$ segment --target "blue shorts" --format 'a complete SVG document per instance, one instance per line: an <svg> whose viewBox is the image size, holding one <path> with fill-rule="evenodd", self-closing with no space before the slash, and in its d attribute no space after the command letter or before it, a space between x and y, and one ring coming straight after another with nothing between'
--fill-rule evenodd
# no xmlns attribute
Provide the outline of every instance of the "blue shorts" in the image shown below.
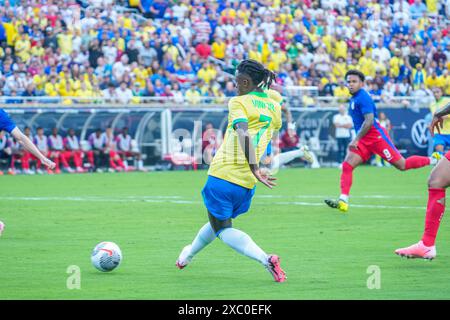
<svg viewBox="0 0 450 320"><path fill-rule="evenodd" d="M251 203L252 198L255 192L255 187L252 189L248 189L238 185L209 175L207 181L202 191L203 200L206 207L211 214L219 220L223 221L231 218L235 218L239 215L248 211Z"/></svg>
<svg viewBox="0 0 450 320"><path fill-rule="evenodd" d="M444 149L448 147L450 147L450 135L446 134L435 134L433 138L433 146L435 147L438 145L443 145L444 147Z"/></svg>

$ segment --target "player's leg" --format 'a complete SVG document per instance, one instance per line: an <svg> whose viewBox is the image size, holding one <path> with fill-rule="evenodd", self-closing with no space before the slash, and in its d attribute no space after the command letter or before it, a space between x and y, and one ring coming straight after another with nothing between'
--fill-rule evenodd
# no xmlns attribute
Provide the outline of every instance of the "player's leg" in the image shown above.
<svg viewBox="0 0 450 320"><path fill-rule="evenodd" d="M143 163L142 154L139 152L133 152L133 154L136 160L137 164L137 170L141 171L145 171Z"/></svg>
<svg viewBox="0 0 450 320"><path fill-rule="evenodd" d="M16 161L18 160L18 156L16 154L12 154L10 160L10 162L8 170L8 174L10 175L14 175L16 174L15 165Z"/></svg>
<svg viewBox="0 0 450 320"><path fill-rule="evenodd" d="M386 161L390 163L399 170L403 171L407 170L420 168L432 164L436 164L436 159L425 156L420 156L414 155L409 157L405 159L400 153L393 143L388 134L383 128L382 131L380 131L382 138L371 146L372 151L377 154Z"/></svg>
<svg viewBox="0 0 450 320"><path fill-rule="evenodd" d="M396 254L410 258L422 258L431 260L436 257L435 241L442 217L443 217L445 210L445 203L446 189L450 184L450 153L447 153L439 162L430 175L428 182L428 202L427 206L424 231L421 241L409 247L398 249L395 252Z"/></svg>
<svg viewBox="0 0 450 320"><path fill-rule="evenodd" d="M24 173L30 174L31 173L30 170L29 162L30 160L30 153L26 151L23 151L21 155L21 162L22 168Z"/></svg>
<svg viewBox="0 0 450 320"><path fill-rule="evenodd" d="M122 159L119 154L115 151L112 151L112 156L114 160L117 164L120 171L124 171L126 169L125 165L122 160Z"/></svg>
<svg viewBox="0 0 450 320"><path fill-rule="evenodd" d="M216 235L212 227L210 222L207 222L198 232L192 243L184 247L176 263L176 264L179 269L183 269L187 264L189 264L193 257L216 238Z"/></svg>
<svg viewBox="0 0 450 320"><path fill-rule="evenodd" d="M371 153L363 143L358 143L358 150L353 150L348 152L344 161L342 164L342 171L340 181L341 194L338 200L325 199L325 202L329 207L338 209L342 212L347 212L348 210L349 197L353 179L353 171L355 168L369 159L371 155Z"/></svg>
<svg viewBox="0 0 450 320"><path fill-rule="evenodd" d="M73 159L74 165L75 163L76 170L78 173L82 173L86 171L83 168L83 162L82 158L83 156L83 152L79 150L76 151L71 151L71 152Z"/></svg>
<svg viewBox="0 0 450 320"><path fill-rule="evenodd" d="M62 165L65 170L70 173L73 173L74 171L69 165L70 157L71 159L72 154L69 150L69 152L65 151L61 151L60 153L59 151L59 157Z"/></svg>

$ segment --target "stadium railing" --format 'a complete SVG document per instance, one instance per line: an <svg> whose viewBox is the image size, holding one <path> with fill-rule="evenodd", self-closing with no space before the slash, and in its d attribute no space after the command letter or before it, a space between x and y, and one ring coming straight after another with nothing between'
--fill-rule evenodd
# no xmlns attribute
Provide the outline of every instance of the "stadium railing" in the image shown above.
<svg viewBox="0 0 450 320"><path fill-rule="evenodd" d="M129 101L125 102L121 102L117 100L103 97L63 97L57 96L53 97L47 96L28 97L16 96L0 96L0 108L7 108L12 107L16 108L22 106L26 107L53 108L57 105L68 107L76 105L77 108L92 108L93 106L100 108L105 107L112 108L116 107L121 108L125 106L152 108L150 107L165 108L187 108L191 107L202 108L221 107L226 108L229 97L196 97L191 99L184 97L134 97ZM420 108L427 108L433 100L433 96L419 96L390 97L388 98L375 96L374 99L378 106L382 107L386 106L403 108L407 107ZM314 102L307 108L312 108L335 107L348 102L349 100L341 97L323 96L310 97ZM306 107L295 97L287 96L285 100L289 107Z"/></svg>

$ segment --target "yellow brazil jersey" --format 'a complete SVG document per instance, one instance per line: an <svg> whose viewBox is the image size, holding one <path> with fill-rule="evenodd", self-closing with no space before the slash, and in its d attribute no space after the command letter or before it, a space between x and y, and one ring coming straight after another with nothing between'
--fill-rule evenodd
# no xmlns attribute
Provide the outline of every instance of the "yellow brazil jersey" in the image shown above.
<svg viewBox="0 0 450 320"><path fill-rule="evenodd" d="M258 164L272 138L274 131L278 130L282 127L281 108L279 103L269 97L268 93L262 92L251 92L248 94L231 98L228 104L229 111L227 128L223 142L212 161L208 174L241 186L250 189L254 187L257 181L253 175L238 140L238 136L234 128L235 124L241 122L248 122L248 129L256 154L256 162Z"/></svg>
<svg viewBox="0 0 450 320"><path fill-rule="evenodd" d="M446 105L450 103L450 98L448 97L441 97L441 99L435 102L430 105L430 110L432 114L443 109ZM443 129L440 129L441 133L441 134L450 135L450 119L448 116L444 117ZM439 133L436 129L434 133Z"/></svg>

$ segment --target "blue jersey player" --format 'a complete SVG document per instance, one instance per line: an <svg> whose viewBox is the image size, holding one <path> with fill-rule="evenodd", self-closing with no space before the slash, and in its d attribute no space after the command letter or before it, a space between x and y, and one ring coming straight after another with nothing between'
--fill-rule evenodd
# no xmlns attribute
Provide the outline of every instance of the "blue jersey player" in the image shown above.
<svg viewBox="0 0 450 320"><path fill-rule="evenodd" d="M349 102L349 113L353 120L354 126L357 134L354 140L349 144L347 155L342 165L341 184L341 195L338 200L325 200L325 203L332 208L336 208L343 212L348 211L348 203L350 190L352 183L353 169L370 159L373 154L378 155L386 161L390 163L396 168L402 171L417 168L436 163L438 159L421 156L412 156L405 159L396 148L387 132L380 124L377 118L377 112L375 104L367 91L363 89L365 77L362 72L355 70L349 70L346 74L345 78L350 92L352 96Z"/></svg>

